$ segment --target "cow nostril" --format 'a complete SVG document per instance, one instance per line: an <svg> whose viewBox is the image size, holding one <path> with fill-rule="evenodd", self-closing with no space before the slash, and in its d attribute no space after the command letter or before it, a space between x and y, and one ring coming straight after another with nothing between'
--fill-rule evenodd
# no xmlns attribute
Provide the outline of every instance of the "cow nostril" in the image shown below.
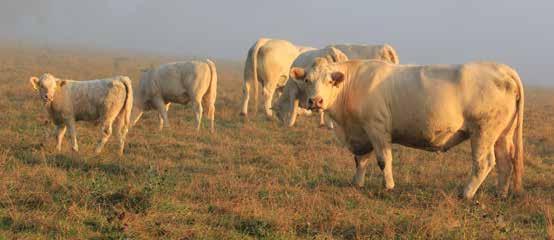
<svg viewBox="0 0 554 240"><path fill-rule="evenodd" d="M317 98L317 104L318 106L322 106L323 102L323 99L319 98L318 100Z"/></svg>

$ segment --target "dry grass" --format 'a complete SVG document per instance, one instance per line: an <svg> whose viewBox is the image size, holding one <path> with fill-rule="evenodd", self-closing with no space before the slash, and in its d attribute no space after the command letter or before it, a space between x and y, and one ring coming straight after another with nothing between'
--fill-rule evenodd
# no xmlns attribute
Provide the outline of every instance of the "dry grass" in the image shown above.
<svg viewBox="0 0 554 240"><path fill-rule="evenodd" d="M316 118L302 118L295 129L286 130L260 116L245 122L238 116L242 67L238 63L218 61L220 83L216 114L217 134L209 134L206 128L198 135L193 129L193 116L189 106L174 106L170 111L171 130L156 132L157 118L152 111L130 132L128 152L121 158L115 154L116 144L112 142L103 154L96 156L92 154L93 145L99 138L98 126L81 122L77 127L82 153L72 154L66 142L62 153L55 153L51 124L45 124L46 115L28 82L29 76L49 71L61 77L86 79L110 76L115 72L130 75L135 82L141 69L173 59L124 53L5 47L0 50L0 182L0 239L42 239L46 238L87 239L357 239L537 239L553 238L552 213L554 198L554 90L528 88L525 131L526 154L525 197L500 200L494 196L496 173L491 174L476 196L480 204L469 203L458 199L457 195L466 181L470 166L468 145L464 144L444 154L435 154L399 147L394 148L394 169L397 187L393 192L383 192L381 174L375 164L368 172L365 187L359 189L348 186L354 171L353 157L339 145L328 130L316 128ZM114 58L121 59L114 70Z"/></svg>

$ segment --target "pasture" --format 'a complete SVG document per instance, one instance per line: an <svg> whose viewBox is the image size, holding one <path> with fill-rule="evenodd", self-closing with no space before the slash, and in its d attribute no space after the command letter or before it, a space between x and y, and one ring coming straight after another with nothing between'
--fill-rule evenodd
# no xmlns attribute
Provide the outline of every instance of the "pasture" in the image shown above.
<svg viewBox="0 0 554 240"><path fill-rule="evenodd" d="M364 188L355 188L349 185L355 170L353 156L337 142L331 131L318 127L318 117L299 117L296 127L289 129L283 128L275 121L267 121L260 108L257 115L244 119L239 116L242 78L242 59L235 61L215 59L219 76L218 97L216 105L216 134L209 134L205 117L201 133L195 132L192 106L172 105L169 112L171 127L159 133L157 113L147 111L137 126L129 130L127 151L121 158L117 154L116 138L112 138L101 155L93 154L94 146L100 137L99 126L79 121L77 128L80 152L72 154L66 137L61 154L55 151L54 128L28 80L30 76L50 72L62 78L91 79L121 74L130 76L134 84L138 82L141 69L181 58L105 50L39 48L8 43L0 49L0 239L351 239L542 239L554 237L554 89L526 86L526 103L524 129L525 155L524 196L502 200L495 197L496 172L491 172L472 203L457 197L467 180L471 166L469 144L465 143L445 153L431 153L395 146L393 166L397 186L393 192L384 191L382 175L375 161L370 164Z"/></svg>

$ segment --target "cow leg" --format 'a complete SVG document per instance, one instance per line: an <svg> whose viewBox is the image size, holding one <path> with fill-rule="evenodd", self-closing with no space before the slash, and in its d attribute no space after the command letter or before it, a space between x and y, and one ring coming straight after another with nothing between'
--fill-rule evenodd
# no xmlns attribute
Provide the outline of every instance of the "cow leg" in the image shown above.
<svg viewBox="0 0 554 240"><path fill-rule="evenodd" d="M137 125L136 124L140 119L143 114L143 112L139 112L141 113L136 113L138 114L132 117L131 118L131 125L133 126Z"/></svg>
<svg viewBox="0 0 554 240"><path fill-rule="evenodd" d="M513 173L513 162L516 157L514 152L515 148L513 140L517 124L514 118L512 123L507 126L509 127L505 129L495 143L494 148L495 155L498 165L497 169L498 175L497 195L504 198L507 197L509 189L511 177Z"/></svg>
<svg viewBox="0 0 554 240"><path fill-rule="evenodd" d="M136 106L133 106L131 115L130 119L131 123L131 126L135 126L136 124L140 119L143 113L143 112L142 108L140 108L135 105Z"/></svg>
<svg viewBox="0 0 554 240"><path fill-rule="evenodd" d="M264 105L264 109L267 117L271 119L273 113L271 109L273 97L275 89L275 86L271 85L265 85L263 89Z"/></svg>
<svg viewBox="0 0 554 240"><path fill-rule="evenodd" d="M72 148L73 151L78 152L78 145L77 140L76 127L75 120L72 118L65 120L71 140L71 144Z"/></svg>
<svg viewBox="0 0 554 240"><path fill-rule="evenodd" d="M384 132L385 127L374 124L376 126L370 127L366 127L366 132L368 135L374 150L376 157L379 166L383 172L384 180L384 184L387 190L392 190L395 185L393 177L392 166L392 151L391 136Z"/></svg>
<svg viewBox="0 0 554 240"><path fill-rule="evenodd" d="M158 114L159 122L159 130L161 131L163 128L165 122L163 116L160 114ZM163 108L165 109L166 114L166 116L169 109L171 103L167 103Z"/></svg>
<svg viewBox="0 0 554 240"><path fill-rule="evenodd" d="M119 135L119 144L120 144L119 149L119 153L121 156L124 152L125 144L126 140L126 136L128 132L128 127L126 124L122 124L124 125L120 128Z"/></svg>
<svg viewBox="0 0 554 240"><path fill-rule="evenodd" d="M510 178L512 174L512 166L511 162L512 158L510 151L513 147L512 141L509 139L512 139L504 135L497 140L494 147L494 154L497 161L498 182L497 189L497 195L503 198L507 197L509 189L510 182ZM508 136L512 136L511 134Z"/></svg>
<svg viewBox="0 0 554 240"><path fill-rule="evenodd" d="M326 125L328 129L334 129L334 125L333 120L328 116L330 115L323 114L324 116L324 120Z"/></svg>
<svg viewBox="0 0 554 240"><path fill-rule="evenodd" d="M158 112L160 121L160 131L162 130L164 126L168 128L170 127L167 114L167 110L169 107L169 105L166 105L162 99L161 98L157 98L153 100L153 103L154 109L155 107Z"/></svg>
<svg viewBox="0 0 554 240"><path fill-rule="evenodd" d="M121 115L116 118L115 127L116 125L116 132L119 144L119 152L118 150L119 155L123 155L126 140L126 136L128 132L128 127L129 127L125 122L125 115Z"/></svg>
<svg viewBox="0 0 554 240"><path fill-rule="evenodd" d="M56 135L57 143L56 147L57 151L61 151L62 142L67 128L66 127L65 125L61 124L60 125L56 125Z"/></svg>
<svg viewBox="0 0 554 240"><path fill-rule="evenodd" d="M207 103L207 116L210 121L210 131L213 132L215 131L215 104L213 103Z"/></svg>
<svg viewBox="0 0 554 240"><path fill-rule="evenodd" d="M286 123L288 127L293 127L295 123L298 116L303 109L299 108L299 100L297 99L293 99L289 100L291 101L289 106L291 110L291 111L288 116L288 118L286 117L284 118L289 120L288 121L288 123Z"/></svg>
<svg viewBox="0 0 554 240"><path fill-rule="evenodd" d="M375 144L374 143L374 147L378 164L383 172L384 176L384 184L387 190L392 190L395 185L393 177L392 166L392 148L390 142L383 142Z"/></svg>
<svg viewBox="0 0 554 240"><path fill-rule="evenodd" d="M324 112L322 111L321 112L320 110L319 115L320 120L319 127L323 128L321 127L325 127L325 119Z"/></svg>
<svg viewBox="0 0 554 240"><path fill-rule="evenodd" d="M472 168L472 174L468 183L464 190L464 198L469 199L473 198L477 190L494 166L495 164L495 157L493 148L494 142L490 135L486 135L481 132L476 132L471 138L472 157L473 161Z"/></svg>
<svg viewBox="0 0 554 240"><path fill-rule="evenodd" d="M243 87L242 106L240 115L246 116L248 111L248 105L250 96L250 89L251 85L249 81L244 81L243 86Z"/></svg>
<svg viewBox="0 0 554 240"><path fill-rule="evenodd" d="M373 152L363 155L356 155L354 158L356 166L356 173L354 177L353 176L352 184L355 186L359 187L363 187L364 183L365 176L369 159L373 154Z"/></svg>
<svg viewBox="0 0 554 240"><path fill-rule="evenodd" d="M97 154L101 152L105 144L108 140L112 133L112 126L113 120L109 119L107 119L103 121L102 126L102 135L101 139L98 144L95 150L95 154L96 152Z"/></svg>
<svg viewBox="0 0 554 240"><path fill-rule="evenodd" d="M193 101L192 105L196 120L196 130L199 131L201 126L202 117L203 111L202 103L201 102L201 98L200 100L196 99L198 100Z"/></svg>

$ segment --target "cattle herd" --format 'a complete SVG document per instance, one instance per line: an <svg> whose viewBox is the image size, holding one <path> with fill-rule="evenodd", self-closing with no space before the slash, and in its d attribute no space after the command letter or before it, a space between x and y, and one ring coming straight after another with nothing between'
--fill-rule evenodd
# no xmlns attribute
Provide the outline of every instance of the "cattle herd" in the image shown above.
<svg viewBox="0 0 554 240"><path fill-rule="evenodd" d="M471 199L493 167L498 166L498 196L507 197L511 185L514 194L522 191L523 157L522 126L523 122L524 94L522 84L516 71L509 66L492 62L474 62L458 65L401 65L396 51L390 45L336 44L319 49L297 46L286 40L260 38L248 51L244 72L243 93L240 114L246 116L252 89L256 109L259 85L261 84L264 114L269 118L275 117L286 126L293 127L298 115L320 114L320 125L334 129L335 135L354 155L356 170L352 183L362 187L369 158L374 155L383 173L385 189L393 189L395 185L392 172L392 143L429 151L444 151L466 140L471 142L472 171L463 193L464 198ZM210 121L210 130L214 131L215 104L217 91L217 73L215 64L211 60L168 63L143 72L137 89L133 89L130 79L125 76L97 80L79 81L60 79L49 73L30 78L30 82L39 95L56 127L57 151L61 150L63 138L68 128L73 151L78 151L75 127L75 121L97 121L101 123L102 136L95 151L99 154L111 134L114 125L119 142L119 153L123 154L126 133L138 121L145 110L157 109L161 129L169 124L167 113L171 103L192 104L196 120L196 129L200 129L204 110Z"/></svg>

